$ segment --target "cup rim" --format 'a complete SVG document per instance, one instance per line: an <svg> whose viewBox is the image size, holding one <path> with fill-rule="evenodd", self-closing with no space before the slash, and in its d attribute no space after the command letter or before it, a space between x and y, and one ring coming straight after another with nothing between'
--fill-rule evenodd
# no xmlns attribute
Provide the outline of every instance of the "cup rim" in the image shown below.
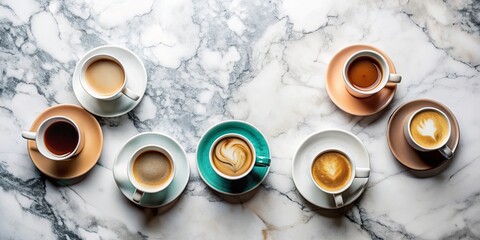
<svg viewBox="0 0 480 240"><path fill-rule="evenodd" d="M45 157L51 160L57 161L61 161L68 160L73 156L77 154L81 144L82 140L82 133L77 123L70 118L65 116L51 116L43 121L38 127L36 131L36 137L35 141L38 151ZM44 137L45 133L49 126L55 123L60 121L67 122L74 127L78 134L78 140L75 148L69 154L61 155L57 155L49 150L45 143ZM47 125L46 125L49 121L53 121Z"/></svg>
<svg viewBox="0 0 480 240"><path fill-rule="evenodd" d="M438 150L439 149L446 145L449 140L451 137L451 123L448 117L444 112L437 108L433 107L424 107L417 110L413 113L411 115L408 120L407 125L407 131L409 139L418 147L421 149L428 151ZM417 114L427 110L431 110L435 111L440 114L447 120L448 126L448 136L442 142L442 144L440 144L436 147L430 147L432 148L425 147L419 144L413 137L410 130L411 123L413 119Z"/></svg>
<svg viewBox="0 0 480 240"><path fill-rule="evenodd" d="M356 169L356 165L355 163L345 151L343 151L337 148L326 148L321 151L313 157L311 161L309 170L311 179L316 187L324 192L328 194L340 194L346 191L352 184L355 178ZM337 152L344 155L347 159L349 162L351 166L351 176L349 180L345 186L340 189L335 191L331 191L323 188L316 182L313 176L312 168L314 163L318 156L327 152Z"/></svg>
<svg viewBox="0 0 480 240"><path fill-rule="evenodd" d="M118 96L123 90L126 86L127 80L127 74L123 63L117 58L110 54L104 53L98 53L87 58L82 64L79 76L80 80L80 84L85 91L92 97L101 100L109 100ZM123 84L118 90L111 94L107 95L97 94L99 93L92 89L86 81L86 70L91 64L100 59L106 59L115 61L121 68L124 73Z"/></svg>
<svg viewBox="0 0 480 240"><path fill-rule="evenodd" d="M372 95L382 90L388 82L388 80L390 73L390 68L387 61L383 55L376 51L372 50L365 49L356 52L351 55L345 62L342 73L344 81L348 88L353 91L359 94L368 95ZM369 53L375 56L374 58L380 63L382 72L382 78L378 84L374 88L366 90L362 90L357 88L352 85L348 79L347 74L348 68L353 61L360 57L365 56L366 53ZM367 55L368 57L372 57L371 55Z"/></svg>
<svg viewBox="0 0 480 240"><path fill-rule="evenodd" d="M132 154L127 165L127 176L130 182L134 187L136 189L146 193L157 193L162 191L169 187L175 177L176 170L175 163L171 154L165 147L159 145L153 144L148 144L138 148ZM156 188L148 189L143 188L140 184L139 185L133 175L133 171L132 167L135 160L141 153L145 152L151 150L149 149L154 149L154 151L160 152L165 155L170 162L172 167L172 172L168 180L163 184ZM160 151L157 150L160 149Z"/></svg>
<svg viewBox="0 0 480 240"><path fill-rule="evenodd" d="M237 133L226 133L216 138L211 145L209 151L209 161L212 168L219 176L225 179L230 180L237 180L243 178L249 174L253 169L255 165L256 159L256 151L254 146L252 142L242 135ZM230 176L223 173L215 167L214 162L213 164L212 153L214 148L217 144L220 141L225 138L230 137L230 136L237 137L245 141L253 153L253 160L250 167L243 174L236 176Z"/></svg>

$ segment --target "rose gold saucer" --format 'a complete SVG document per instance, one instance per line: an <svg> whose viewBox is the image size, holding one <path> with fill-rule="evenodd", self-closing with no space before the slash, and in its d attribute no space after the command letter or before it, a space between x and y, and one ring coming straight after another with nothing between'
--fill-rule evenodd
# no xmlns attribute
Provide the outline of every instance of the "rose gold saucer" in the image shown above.
<svg viewBox="0 0 480 240"><path fill-rule="evenodd" d="M59 115L69 117L78 124L80 129L84 130L85 141L83 149L78 155L69 160L63 161L54 161L46 158L37 151L35 141L28 140L27 147L30 157L35 166L44 174L55 179L73 179L82 176L94 167L100 156L103 144L103 135L99 124L93 116L81 107L74 105L62 104L48 108L37 117L33 123L30 131L37 131L38 126L46 119L52 116Z"/></svg>
<svg viewBox="0 0 480 240"><path fill-rule="evenodd" d="M381 50L369 45L351 45L341 50L334 55L327 68L326 75L326 88L330 98L337 107L350 114L360 116L368 116L377 113L385 108L392 100L396 89L396 85L389 85L373 96L366 98L357 98L349 94L346 89L346 85L343 78L343 74L342 74L344 65L348 58L353 54L361 50L372 50L381 54L387 61L392 74L397 72L390 58Z"/></svg>
<svg viewBox="0 0 480 240"><path fill-rule="evenodd" d="M412 113L421 108L426 107L434 107L439 109L445 113L450 120L452 128L451 137L447 144L454 153L457 149L460 137L460 131L458 122L454 115L447 107L442 104L430 99L419 99L404 104L397 108L390 117L387 128L387 139L390 150L397 160L403 165L411 170L424 172L434 170L440 167L443 171L443 166L450 162L437 151L427 152L421 152L417 151L410 146L406 140L404 134L404 122Z"/></svg>

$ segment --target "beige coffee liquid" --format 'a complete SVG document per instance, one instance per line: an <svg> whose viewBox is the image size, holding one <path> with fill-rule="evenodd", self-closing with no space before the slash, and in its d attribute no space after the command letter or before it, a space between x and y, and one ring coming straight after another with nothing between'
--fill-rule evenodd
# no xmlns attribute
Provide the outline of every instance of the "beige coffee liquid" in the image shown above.
<svg viewBox="0 0 480 240"><path fill-rule="evenodd" d="M212 152L212 158L214 166L222 173L228 176L233 176L231 177L239 176L243 174L248 171L251 166L254 162L253 156L253 152L250 148L248 144L242 139L235 137L228 137L219 141L215 146Z"/></svg>
<svg viewBox="0 0 480 240"><path fill-rule="evenodd" d="M412 136L416 143L423 147L428 148L437 148L443 145L446 137L448 137L449 131L448 120L441 114L436 111L432 110L426 110L416 114L413 118L410 124L410 132Z"/></svg>
<svg viewBox="0 0 480 240"><path fill-rule="evenodd" d="M96 61L95 61L88 66L86 70L86 81L90 88L96 92L100 95L104 95L106 96L111 95L115 93L121 89L125 80L125 74L122 68L119 64L114 61L106 59L101 59Z"/></svg>
<svg viewBox="0 0 480 240"><path fill-rule="evenodd" d="M348 183L352 176L352 167L349 161L345 155L336 151L328 151L318 156L314 161L312 165L312 175L316 183L325 190L334 192L342 189Z"/></svg>
<svg viewBox="0 0 480 240"><path fill-rule="evenodd" d="M135 179L138 183L142 185L146 188L156 188L166 183L169 179L173 171L173 167L171 161L163 153L156 151L146 151L138 156L134 161L132 168L133 175Z"/></svg>

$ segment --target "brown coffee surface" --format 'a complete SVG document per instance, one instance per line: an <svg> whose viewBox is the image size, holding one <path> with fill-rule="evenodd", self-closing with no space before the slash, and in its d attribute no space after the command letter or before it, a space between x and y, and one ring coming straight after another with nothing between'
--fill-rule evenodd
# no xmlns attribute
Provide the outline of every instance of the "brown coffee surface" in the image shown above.
<svg viewBox="0 0 480 240"><path fill-rule="evenodd" d="M45 144L48 150L52 153L59 156L66 155L72 153L75 149L78 143L79 139L79 134L74 126L68 122L60 121L52 124L45 130L44 139Z"/></svg>
<svg viewBox="0 0 480 240"><path fill-rule="evenodd" d="M160 152L151 150L141 153L134 161L132 168L133 175L136 181L140 184L147 188L155 188L160 186L166 183L169 179L173 171L173 167L171 162L166 155Z"/></svg>
<svg viewBox="0 0 480 240"><path fill-rule="evenodd" d="M111 60L105 59L101 59L95 61L88 66L86 70L86 81L90 88L96 92L101 95L111 95L120 90L123 85L125 78L125 74L121 66L117 63Z"/></svg>
<svg viewBox="0 0 480 240"><path fill-rule="evenodd" d="M250 148L248 144L242 139L235 137L228 137L219 141L214 147L212 154L212 158L214 166L222 173L228 176L239 176L243 174L249 170L254 161L253 156L253 152Z"/></svg>
<svg viewBox="0 0 480 240"><path fill-rule="evenodd" d="M370 57L359 57L352 62L349 66L347 70L347 77L349 82L356 88L363 90L371 89L376 87L380 83L382 76L381 65L374 59Z"/></svg>
<svg viewBox="0 0 480 240"><path fill-rule="evenodd" d="M444 116L436 111L432 110L426 110L416 114L413 118L410 124L410 132L412 136L416 143L423 147L428 148L436 148L441 146L444 142L446 137L448 137L449 130L448 121Z"/></svg>
<svg viewBox="0 0 480 240"><path fill-rule="evenodd" d="M317 157L312 165L312 175L316 183L322 188L328 191L337 191L343 188L349 181L352 176L352 169L351 165L349 161L345 155L336 151L329 151L324 153L323 153Z"/></svg>

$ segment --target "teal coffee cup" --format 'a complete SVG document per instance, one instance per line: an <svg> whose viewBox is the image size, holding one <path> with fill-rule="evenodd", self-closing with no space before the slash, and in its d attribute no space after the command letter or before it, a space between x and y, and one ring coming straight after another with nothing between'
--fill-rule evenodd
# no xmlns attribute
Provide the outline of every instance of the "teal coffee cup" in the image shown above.
<svg viewBox="0 0 480 240"><path fill-rule="evenodd" d="M270 158L262 156L258 156L252 143L245 137L239 134L233 133L228 133L217 138L213 143L210 148L209 158L211 166L216 173L223 178L229 180L237 180L243 178L251 172L255 166L260 167L268 167L270 164Z"/></svg>
<svg viewBox="0 0 480 240"><path fill-rule="evenodd" d="M267 140L261 132L253 125L244 121L234 120L229 120L216 124L206 131L200 140L197 149L197 165L200 176L208 186L220 193L230 195L240 195L251 191L258 187L266 178L269 171L271 160L270 150Z"/></svg>

